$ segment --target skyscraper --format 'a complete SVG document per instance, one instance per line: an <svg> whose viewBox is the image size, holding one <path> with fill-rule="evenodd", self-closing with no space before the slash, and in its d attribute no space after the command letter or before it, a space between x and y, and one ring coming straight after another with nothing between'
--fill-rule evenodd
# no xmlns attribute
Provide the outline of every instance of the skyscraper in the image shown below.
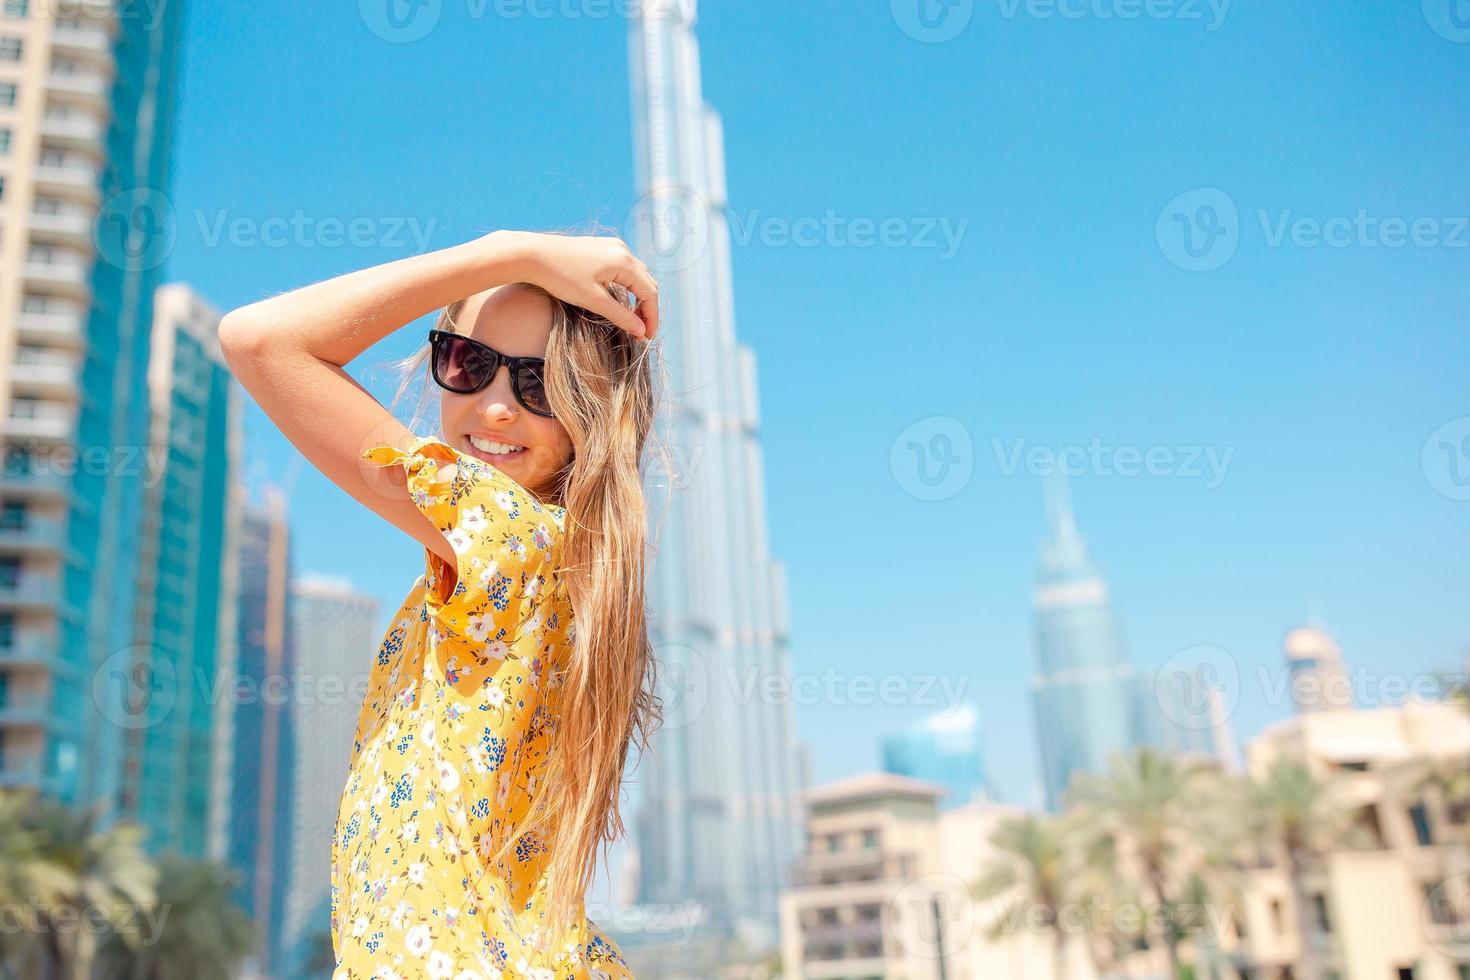
<svg viewBox="0 0 1470 980"><path fill-rule="evenodd" d="M285 898L290 885L292 796L294 789L295 737L291 704L295 694L289 686L296 661L290 605L293 575L285 497L268 489L264 506L246 504L241 528L237 671L229 690L234 700L231 804L228 837L228 862L243 875L238 903L254 921L261 944L254 957L253 973L270 976L280 971Z"/></svg>
<svg viewBox="0 0 1470 980"><path fill-rule="evenodd" d="M881 742L882 770L944 786L947 793L937 801L942 811L969 803L993 798L994 794L988 782L983 756L978 714L973 705L963 704L954 709L926 717L902 733L885 737Z"/></svg>
<svg viewBox="0 0 1470 980"><path fill-rule="evenodd" d="M139 554L138 600L135 609L134 675L168 677L168 706L128 728L121 810L148 828L150 847L166 847L192 857L223 857L228 788L219 775L229 769L230 698L223 696L235 668L240 490L242 396L220 354L216 336L220 315L184 285L162 286L155 300L149 380L151 421L150 459L158 468L147 482Z"/></svg>
<svg viewBox="0 0 1470 980"><path fill-rule="evenodd" d="M1088 560L1085 545L1076 527L1065 482L1059 476L1046 484L1049 536L1043 546L1035 596L1033 695L1048 806L1056 809L1075 772L1103 773L1112 754L1131 750L1140 743L1141 688L1124 651L1120 630L1111 608L1106 584Z"/></svg>
<svg viewBox="0 0 1470 980"><path fill-rule="evenodd" d="M0 422L6 457L3 488L6 529L0 536L0 647L8 640L0 669L0 784L33 784L64 800L115 807L121 788L125 737L141 696L128 674L146 465L140 463L149 425L147 377L154 291L169 241L166 195L184 3L126 4L89 0L60 4L7 0L0 9L0 322L0 377L9 413Z"/></svg>
<svg viewBox="0 0 1470 980"><path fill-rule="evenodd" d="M294 789L290 813L290 874L281 930L283 951L282 978L301 975L323 934L330 930L330 873L331 843L348 768L361 701L381 633L378 627L379 605L375 598L354 591L346 579L323 576L304 576L292 584L291 614L294 644L307 654L301 658L301 683L291 699L295 753L293 769Z"/></svg>
<svg viewBox="0 0 1470 980"><path fill-rule="evenodd" d="M651 632L661 666L666 719L636 777L642 796L636 819L640 903L699 903L707 914L705 928L774 944L778 917L778 893L801 846L800 774L789 699L765 697L765 678L789 678L784 572L768 553L754 355L735 335L721 124L702 97L693 0L654 0L640 5L631 25L630 49L639 205L632 217L632 242L660 283L662 366L671 388L660 409L657 436L672 458L671 468L655 465L648 493L652 506Z"/></svg>

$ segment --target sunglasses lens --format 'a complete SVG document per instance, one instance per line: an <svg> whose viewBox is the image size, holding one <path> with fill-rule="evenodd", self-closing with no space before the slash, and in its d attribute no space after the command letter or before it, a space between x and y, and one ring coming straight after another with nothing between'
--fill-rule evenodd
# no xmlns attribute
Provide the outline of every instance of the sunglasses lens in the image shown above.
<svg viewBox="0 0 1470 980"><path fill-rule="evenodd" d="M489 359L462 338L451 337L442 339L434 345L434 371L436 380L441 386L457 392L471 392L484 385L490 366Z"/></svg>
<svg viewBox="0 0 1470 980"><path fill-rule="evenodd" d="M531 411L548 416L552 414L546 393L543 374L544 368L540 366L523 365L518 376L518 396L526 407Z"/></svg>

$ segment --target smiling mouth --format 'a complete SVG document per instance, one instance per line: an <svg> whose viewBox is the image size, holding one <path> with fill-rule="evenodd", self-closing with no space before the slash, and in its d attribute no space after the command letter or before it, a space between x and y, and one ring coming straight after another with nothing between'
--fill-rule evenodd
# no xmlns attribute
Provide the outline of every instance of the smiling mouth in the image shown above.
<svg viewBox="0 0 1470 980"><path fill-rule="evenodd" d="M515 444L485 438L471 434L467 434L466 439L474 455L493 463L500 464L523 457L528 451L526 447Z"/></svg>

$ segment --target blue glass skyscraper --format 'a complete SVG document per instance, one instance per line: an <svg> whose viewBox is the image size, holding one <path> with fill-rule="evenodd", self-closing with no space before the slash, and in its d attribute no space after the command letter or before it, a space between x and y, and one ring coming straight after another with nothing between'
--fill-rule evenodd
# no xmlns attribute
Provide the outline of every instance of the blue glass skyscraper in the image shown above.
<svg viewBox="0 0 1470 980"><path fill-rule="evenodd" d="M238 693L234 707L228 843L228 862L244 875L238 901L255 923L261 944L255 955L255 968L268 976L278 973L284 961L284 921L291 874L293 793L296 746L292 706L296 694L288 685L296 670L293 617L290 613L293 574L285 498L269 487L265 506L246 505L241 526L237 674Z"/></svg>
<svg viewBox="0 0 1470 980"><path fill-rule="evenodd" d="M134 671L164 676L170 680L167 710L150 712L128 730L122 811L148 828L151 849L167 848L194 858L223 856L223 818L228 808L227 789L218 776L229 767L228 731L230 698L216 695L229 689L234 669L239 500L236 479L240 470L242 394L224 363L216 340L220 316L185 285L162 286L156 298L150 370L151 462L156 468L148 482L140 547Z"/></svg>
<svg viewBox="0 0 1470 980"><path fill-rule="evenodd" d="M1066 484L1059 478L1046 484L1049 533L1044 544L1034 598L1035 607L1033 696L1047 804L1056 809L1076 772L1105 773L1110 756L1140 745L1140 710L1149 710L1140 697L1140 685L1124 651L1120 629L1113 613L1105 583L1090 562L1072 514Z"/></svg>
<svg viewBox="0 0 1470 980"><path fill-rule="evenodd" d="M993 798L995 794L987 779L978 714L972 705L964 704L953 710L929 716L901 733L885 737L881 744L882 766L885 771L943 785L947 792L937 803L942 810Z"/></svg>
<svg viewBox="0 0 1470 980"><path fill-rule="evenodd" d="M147 380L153 302L173 218L166 199L185 3L138 4L6 2L0 10L0 38L13 57L0 67L0 137L8 150L0 215L6 238L0 264L0 331L13 334L16 363L0 428L5 447L4 512L9 529L0 538L0 784L33 785L65 801L116 810L123 787L125 736L156 693L148 676L131 673L137 568L149 429Z"/></svg>

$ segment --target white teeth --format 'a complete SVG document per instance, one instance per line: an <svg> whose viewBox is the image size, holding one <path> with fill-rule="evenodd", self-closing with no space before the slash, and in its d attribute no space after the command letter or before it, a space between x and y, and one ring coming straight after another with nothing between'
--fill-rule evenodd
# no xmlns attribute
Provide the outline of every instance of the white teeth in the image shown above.
<svg viewBox="0 0 1470 980"><path fill-rule="evenodd" d="M518 445L502 443L484 439L470 434L469 439L472 445L481 451L497 455L502 455L514 452L526 448Z"/></svg>

